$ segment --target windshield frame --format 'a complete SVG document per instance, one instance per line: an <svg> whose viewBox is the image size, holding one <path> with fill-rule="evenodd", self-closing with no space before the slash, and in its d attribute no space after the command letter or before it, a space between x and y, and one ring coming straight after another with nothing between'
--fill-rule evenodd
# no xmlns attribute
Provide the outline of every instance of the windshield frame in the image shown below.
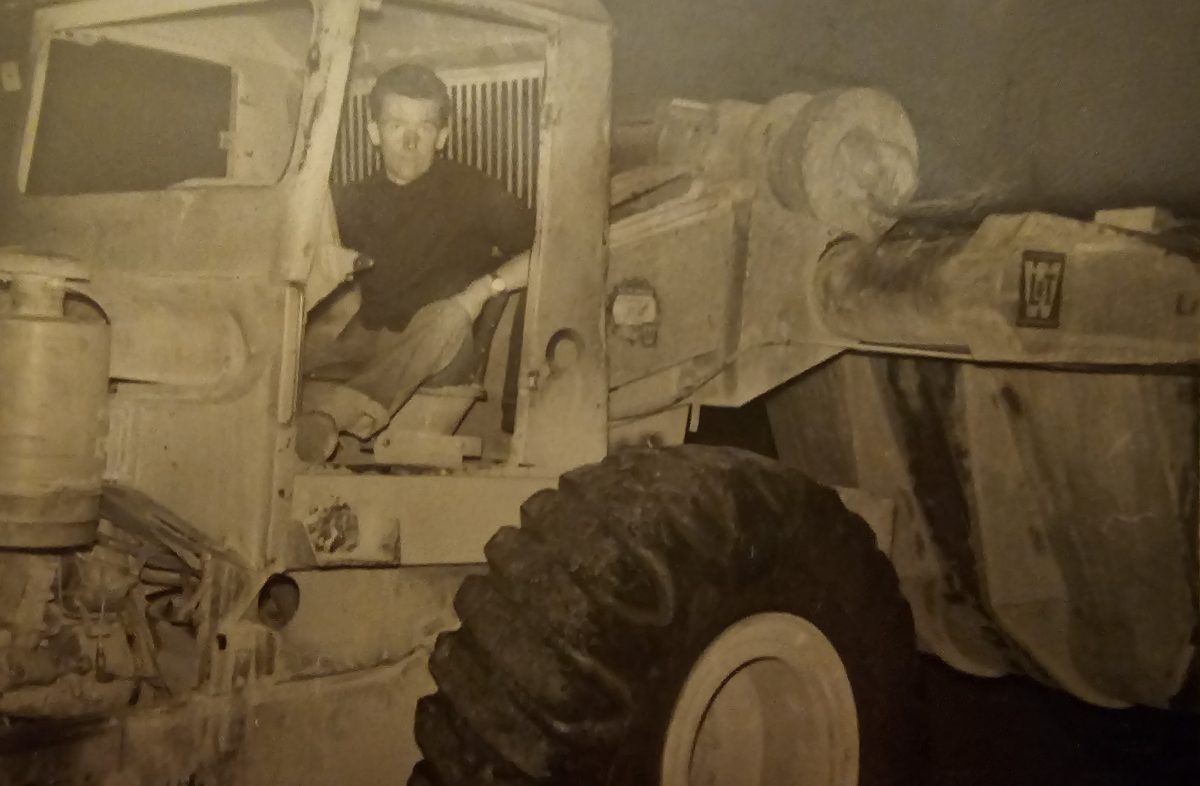
<svg viewBox="0 0 1200 786"><path fill-rule="evenodd" d="M155 46L117 31L95 29L105 26L172 18L200 12L239 7L249 8L269 5L273 0L120 0L112 3L70 3L41 9L35 14L30 42L32 77L22 130L19 134L14 185L18 194L34 198L81 196L85 194L29 194L27 190L41 123L52 43L56 40L103 40L212 64L229 69L232 75L229 135L236 135L235 108L244 97L245 83L238 65L201 48L175 42L168 46ZM299 167L295 153L303 121L299 112L294 121L284 165L274 178L259 180L240 180L231 176L181 185L263 187L277 185L296 173ZM318 23L321 7L328 0L306 0L310 15L309 50L316 46L320 32ZM233 147L228 150L230 158L227 173L232 169ZM306 78L302 91L307 94L310 79ZM119 193L115 191L96 191L89 194Z"/></svg>

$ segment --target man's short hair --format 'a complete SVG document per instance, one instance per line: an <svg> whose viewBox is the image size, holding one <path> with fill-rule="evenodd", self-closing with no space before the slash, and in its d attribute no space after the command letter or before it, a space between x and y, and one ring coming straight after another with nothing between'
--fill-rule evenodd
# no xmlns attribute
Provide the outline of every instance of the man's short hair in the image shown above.
<svg viewBox="0 0 1200 786"><path fill-rule="evenodd" d="M378 117L382 110L383 96L388 94L433 101L438 107L441 126L445 127L448 123L450 112L450 97L446 84L429 68L414 64L401 64L387 70L378 77L369 95L369 104L373 117Z"/></svg>

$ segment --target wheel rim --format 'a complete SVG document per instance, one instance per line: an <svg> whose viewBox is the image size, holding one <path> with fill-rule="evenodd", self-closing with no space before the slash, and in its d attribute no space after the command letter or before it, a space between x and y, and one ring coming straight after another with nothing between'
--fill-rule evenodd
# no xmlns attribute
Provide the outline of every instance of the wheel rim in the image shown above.
<svg viewBox="0 0 1200 786"><path fill-rule="evenodd" d="M858 779L858 724L850 682L837 651L816 626L800 617L781 613L764 613L744 619L723 631L702 654L689 675L677 701L668 728L662 759L662 786L855 786Z"/></svg>

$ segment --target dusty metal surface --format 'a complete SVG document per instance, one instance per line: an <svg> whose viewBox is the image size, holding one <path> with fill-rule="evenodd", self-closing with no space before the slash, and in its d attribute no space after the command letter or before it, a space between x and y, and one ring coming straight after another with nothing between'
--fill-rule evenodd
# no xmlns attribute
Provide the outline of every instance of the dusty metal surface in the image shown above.
<svg viewBox="0 0 1200 786"><path fill-rule="evenodd" d="M609 385L615 387L700 356L722 345L735 303L738 270L735 266L733 202L717 194L709 198L669 203L615 224L610 234L609 286ZM623 316L620 307L636 298L649 299L648 314Z"/></svg>
<svg viewBox="0 0 1200 786"><path fill-rule="evenodd" d="M312 548L308 555L293 557L293 564L334 565L358 564L411 565L481 563L485 541L503 524L517 520L520 504L535 491L555 486L557 478L532 474L483 473L457 474L441 471L433 473L374 475L310 473L297 476L292 496L295 519L300 522Z"/></svg>
<svg viewBox="0 0 1200 786"><path fill-rule="evenodd" d="M978 674L1026 673L1096 704L1167 706L1181 689L1194 653L1196 606L1194 590L1196 453L1196 381L1189 375L1078 372L977 366L945 362L845 357L810 381L803 379L773 398L771 408L782 458L829 482L867 492L891 506L849 505L886 526L887 541L924 645L958 668Z"/></svg>
<svg viewBox="0 0 1200 786"><path fill-rule="evenodd" d="M1196 379L1186 376L1085 375L1043 371L966 368L960 371L954 405L961 410L952 439L964 453L975 541L988 602L1006 633L1061 685L1088 700L1166 706L1181 687L1195 650L1196 604L1191 585L1190 528L1194 526L1196 475Z"/></svg>
<svg viewBox="0 0 1200 786"><path fill-rule="evenodd" d="M954 452L938 436L937 410L924 405L911 371L906 376L896 363L880 357L846 355L772 393L766 400L775 441L781 460L838 489L846 505L872 526L881 547L889 554L912 612L920 646L960 670L982 676L995 676L1014 670L1007 645L988 616L980 596L966 529L966 511L961 492L954 483L937 481L956 477ZM892 388L902 379L908 401ZM922 449L913 455L908 446L915 441Z"/></svg>
<svg viewBox="0 0 1200 786"><path fill-rule="evenodd" d="M109 328L93 304L67 301L68 293L75 297L88 271L72 260L7 251L0 251L0 377L6 381L0 389L0 485L0 548L62 548L86 546L94 541L104 460L103 442L107 424Z"/></svg>
<svg viewBox="0 0 1200 786"><path fill-rule="evenodd" d="M101 506L101 544L77 557L0 555L0 710L56 720L5 728L0 780L29 783L259 782L263 772L288 783L375 782L407 772L417 756L410 735L414 703L430 686L423 661L434 636L454 623L449 601L464 571L398 569L399 564L481 563L483 542L502 524L513 522L523 498L554 483L552 472L513 471L485 477L394 475L304 477L290 444L300 343L307 306L354 267L339 247L328 210L328 181L352 59L369 70L372 53L354 47L361 3L321 0L311 6L247 8L200 2L69 3L38 17L34 39L33 121L25 138L24 173L29 171L52 36L211 58L237 75L226 179L181 182L156 191L35 196L5 184L0 230L4 243L79 260L90 278L85 290L112 328L106 477L130 492ZM602 244L606 196L608 19L597 3L508 2L399 4L365 23L378 35L412 17L439 42L471 49L461 57L440 49L451 64L487 76L488 62L464 30L509 29L515 38L552 42L530 48L544 86L537 187L548 200L540 222L535 279L527 323L525 408L511 460L561 470L603 455L606 446ZM234 42L260 33L272 42L257 51ZM579 93L597 99L567 113ZM559 426L569 421L577 438L563 440ZM376 65L398 55L376 51ZM320 565L319 574L287 569Z"/></svg>
<svg viewBox="0 0 1200 786"><path fill-rule="evenodd" d="M738 405L799 377L772 405L781 455L839 490L891 557L925 647L976 675L1022 671L1096 703L1168 703L1192 658L1196 621L1196 382L1188 373L1143 375L1036 369L1052 363L1171 365L1195 362L1200 289L1188 249L1151 234L1170 220L1159 213L1110 213L1094 224L1033 214L990 218L974 234L934 238L881 237L912 192L917 146L903 109L875 91L787 95L768 104L672 102L646 146L659 160L608 183L610 34L606 12L593 0L440 0L410 4L315 0L310 8L207 0L96 1L56 5L35 24L33 111L20 175L29 175L52 39L159 48L185 58L206 50L236 80L224 178L192 178L155 191L38 196L7 185L0 216L2 242L78 260L112 335L105 502L97 547L74 555L0 553L0 712L57 718L41 752L17 751L49 727L18 724L0 736L0 754L18 782L86 779L107 784L177 781L320 783L401 778L416 757L410 736L415 698L431 688L424 664L434 635L454 625L450 598L499 526L516 522L522 501L614 447L679 442L697 404ZM498 402L478 409L491 424L439 443L425 426L398 429L354 470L302 465L292 448L300 354L308 311L355 267L336 235L328 191L341 125L365 116L341 107L376 67L402 60L415 31L430 36L414 59L456 70L462 90L510 83L514 67L540 86L536 152L537 233L524 326L515 434L497 452ZM1026 363L1014 369L839 353L858 352ZM508 178L534 175L529 135ZM270 35L261 52L234 45L257 37L227 20ZM417 454L448 469L385 466ZM10 379L36 354L23 349ZM481 454L490 469L460 467Z"/></svg>
<svg viewBox="0 0 1200 786"><path fill-rule="evenodd" d="M1171 252L1150 238L1100 224L1041 214L989 217L974 234L933 240L904 239L875 246L851 242L834 247L816 271L813 287L821 320L832 333L879 351L938 353L981 361L1150 365L1195 362L1200 315L1194 306L1200 289L1195 263L1189 256Z"/></svg>
<svg viewBox="0 0 1200 786"><path fill-rule="evenodd" d="M617 340L610 355L615 417L622 422L685 402L737 406L836 355L848 343L824 329L808 301L814 265L831 241L849 231L874 239L896 221L885 205L899 206L911 196L915 182L916 143L907 116L893 100L875 90L783 95L764 106L729 101L712 104L678 101L667 104L639 134L642 166L615 179L614 193L626 201L618 205L611 240L614 253L608 285L614 304L621 288L639 277L651 278L658 300L684 297L687 307L661 310L655 345L629 348ZM675 378L648 382L668 368Z"/></svg>
<svg viewBox="0 0 1200 786"><path fill-rule="evenodd" d="M1196 270L1188 244L1150 233L1173 225L1162 211L1111 211L1093 223L1037 214L991 217L973 233L897 234L877 240L880 229L858 229L859 240L841 235L835 218L807 202L802 179L765 189L753 179L809 153L801 119L811 96L779 98L756 116L752 107L675 102L636 135L642 176L621 179L621 194L642 211L616 225L648 227L670 238L671 222L649 223L654 216L683 215L721 191L710 182L672 191L679 167L722 183L735 218L730 234L699 252L679 247L674 269L658 252L653 263L620 261L622 233L614 232L619 275L608 283L613 304L651 294L654 308L613 310L611 330L630 347L613 352L613 412L622 429L686 403L737 404L808 371L772 401L779 453L824 481L842 487L845 501L869 520L902 577L923 643L955 666L977 674L1027 673L1096 703L1168 703L1194 655L1189 639L1195 626L1195 402L1185 364L1195 361ZM1145 379L1045 370L1029 391L1002 385L991 393L965 382L1010 374L988 368L849 357L810 371L845 350L1031 364L1029 369L1070 364L1156 367ZM675 329L709 347L691 358L667 357ZM708 293L687 275L711 267L732 281ZM658 304L677 292L695 292L696 302L683 318ZM896 194L907 191L902 138L897 137ZM1111 406L1093 435L1080 413ZM1160 372L1167 363L1179 368L1177 395ZM702 331L681 327L700 312L713 315ZM639 273L654 274L645 294L638 290ZM1023 602L1035 596L1046 600L1037 610ZM1041 407L1035 426L1024 409ZM745 145L747 129L761 145ZM656 184L664 201L651 201Z"/></svg>
<svg viewBox="0 0 1200 786"><path fill-rule="evenodd" d="M0 389L0 479L0 548L58 548L90 545L94 537L104 462L103 443L107 425L109 327L101 320L71 321L62 315L64 290L56 291L58 313L40 314L19 306L9 313L0 312L0 377L6 381Z"/></svg>
<svg viewBox="0 0 1200 786"><path fill-rule="evenodd" d="M544 18L529 10L516 17L545 28L550 41L546 56L547 77L542 114L539 167L540 213L531 262L516 427L512 446L512 460L525 465L566 468L603 457L607 446L607 366L604 325L604 238L608 200L607 173L611 77L610 32L606 14L598 4L570 0L571 13L585 12L598 21ZM565 423L571 424L572 439L562 440L558 429Z"/></svg>
<svg viewBox="0 0 1200 786"><path fill-rule="evenodd" d="M418 756L411 738L411 716L418 697L433 687L424 668L424 651L418 651L387 666L292 683L240 698L195 696L187 703L159 713L136 713L122 719L70 719L19 724L0 734L0 766L9 785L20 786L53 783L92 783L101 786L137 786L154 783L260 783L268 772L270 780L288 784L369 783L389 782L408 771Z"/></svg>

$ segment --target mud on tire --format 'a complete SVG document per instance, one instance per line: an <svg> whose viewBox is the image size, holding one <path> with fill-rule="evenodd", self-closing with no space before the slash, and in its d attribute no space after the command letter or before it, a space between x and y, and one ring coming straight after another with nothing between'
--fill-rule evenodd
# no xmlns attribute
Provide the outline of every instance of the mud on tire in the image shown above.
<svg viewBox="0 0 1200 786"><path fill-rule="evenodd" d="M891 568L866 525L846 511L834 493L765 458L733 449L692 446L663 450L628 451L563 476L558 490L541 492L524 503L520 528L502 528L485 547L489 572L465 581L455 600L462 627L440 637L429 664L439 690L419 703L414 731L425 758L414 770L410 785L497 784L657 784L667 722L691 668L708 645L731 624L759 612L786 612L812 622L837 649L853 692L859 736L859 783L869 786L908 784L914 657L912 622Z"/></svg>

